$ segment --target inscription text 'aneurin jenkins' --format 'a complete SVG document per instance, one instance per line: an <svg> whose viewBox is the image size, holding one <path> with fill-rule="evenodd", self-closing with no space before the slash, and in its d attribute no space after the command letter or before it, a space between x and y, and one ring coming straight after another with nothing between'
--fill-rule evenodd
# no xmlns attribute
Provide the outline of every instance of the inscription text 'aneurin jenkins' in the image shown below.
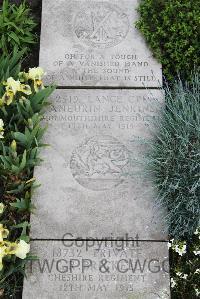
<svg viewBox="0 0 200 299"><path fill-rule="evenodd" d="M31 234L33 238L60 238L65 234L66 229L76 236L87 237L99 236L104 237L112 233L119 235L130 233L139 234L142 239L162 239L166 237L162 231L162 222L158 213L154 209L154 195L150 182L142 175L143 169L143 157L146 150L146 144L145 140L151 138L154 129L153 120L159 117L159 111L163 101L162 93L158 90L147 91L141 90L93 90L81 89L65 90L56 90L52 96L52 102L44 116L44 122L48 124L48 129L45 135L44 142L52 145L41 152L45 162L35 171L35 175L41 183L34 200L35 205L40 207L35 215L32 215L32 227Z"/></svg>

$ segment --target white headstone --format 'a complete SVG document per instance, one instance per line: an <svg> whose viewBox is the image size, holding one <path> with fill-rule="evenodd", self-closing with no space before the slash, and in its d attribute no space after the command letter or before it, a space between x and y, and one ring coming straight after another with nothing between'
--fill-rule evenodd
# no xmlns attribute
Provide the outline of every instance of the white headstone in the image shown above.
<svg viewBox="0 0 200 299"><path fill-rule="evenodd" d="M154 130L153 125L154 118L159 117L159 111L163 101L163 94L158 90L147 91L141 90L56 90L52 96L52 104L45 113L44 122L48 124L48 129L45 135L44 142L51 145L42 151L42 157L45 161L35 171L35 176L41 184L34 197L34 203L37 209L31 218L32 225L31 234L32 238L46 239L51 238L61 239L65 233L71 233L74 238L105 237L122 237L126 235L133 236L139 234L140 240L162 240L166 238L163 232L162 222L159 213L154 206L155 198L150 181L143 174L144 154L147 148L145 141L151 137Z"/></svg>
<svg viewBox="0 0 200 299"><path fill-rule="evenodd" d="M41 37L40 60L40 65L47 71L46 84L55 83L59 86L100 86L157 87L162 84L162 75L161 66L152 56L150 51L145 44L144 39L135 27L135 23L138 18L137 10L139 1L135 0L118 1L114 0L98 1L76 0L43 0Z"/></svg>

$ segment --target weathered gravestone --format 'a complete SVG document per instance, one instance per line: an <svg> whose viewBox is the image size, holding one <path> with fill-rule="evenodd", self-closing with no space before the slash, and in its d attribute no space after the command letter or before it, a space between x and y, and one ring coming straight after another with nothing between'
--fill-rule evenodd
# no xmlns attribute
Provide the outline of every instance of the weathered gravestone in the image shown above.
<svg viewBox="0 0 200 299"><path fill-rule="evenodd" d="M90 298L94 299L117 298L137 298L146 299L169 298L168 250L166 242L160 242L167 237L162 233L161 221L158 213L153 206L154 196L150 182L142 176L143 167L141 162L147 146L144 140L149 140L153 131L153 119L159 116L159 110L163 103L163 94L158 90L147 91L140 90L57 90L52 97L52 103L45 115L44 122L49 124L44 142L52 144L50 148L43 150L44 163L34 171L42 185L35 195L34 202L37 207L37 212L31 218L32 229L31 236L35 240L32 245L32 251L40 256L40 260L28 269L28 281L25 281L23 298ZM45 239L56 239L59 241L40 241ZM157 240L157 242L147 242L138 240ZM85 239L90 241L77 241L73 239ZM63 243L61 239L72 239Z"/></svg>
<svg viewBox="0 0 200 299"><path fill-rule="evenodd" d="M44 67L47 72L46 81L47 84L54 82L61 86L140 86L144 86L155 87L162 84L162 76L161 65L153 58L142 37L136 29L134 25L138 17L136 9L138 5L138 0L124 0L120 1L112 0L106 1L92 0L94 1L81 0L77 1L73 0L43 0L42 26L41 37L40 65Z"/></svg>
<svg viewBox="0 0 200 299"><path fill-rule="evenodd" d="M158 89L146 90L141 88L148 87L158 87L162 82L161 66L153 59L142 38L134 27L137 16L136 8L138 4L137 0L117 1L85 1L43 0L40 64L47 71L46 84L55 82L61 87L69 87L54 92L51 99L52 104L45 113L44 122L48 127L44 140L50 147L42 150L43 164L35 169L35 175L42 184L35 194L33 200L38 210L31 217L32 252L39 256L39 261L35 261L27 267L28 278L24 283L23 299L33 298L44 299L145 299L170 298L169 286L167 236L163 231L162 220L163 211L158 211L154 205L155 196L149 178L144 175L144 155L148 148L148 140L155 131L153 120L159 117L159 111L164 102L163 95ZM82 86L89 87L139 87L142 89L77 89ZM69 89L70 85L78 88Z"/></svg>
<svg viewBox="0 0 200 299"><path fill-rule="evenodd" d="M35 170L35 174L41 185L36 194L34 201L38 211L31 216L32 224L31 237L35 239L62 239L66 233L70 233L72 237L88 238L93 237L99 238L124 236L127 234L132 236L139 235L140 240L162 240L166 237L162 232L160 216L154 205L154 196L151 184L142 173L144 160L143 156L146 148L145 139L150 138L153 130L153 119L158 117L158 112L163 101L163 96L159 90L146 91L140 90L82 90L57 90L52 97L52 104L46 113L44 121L48 126L44 141L52 146L43 150L42 156L44 163Z"/></svg>

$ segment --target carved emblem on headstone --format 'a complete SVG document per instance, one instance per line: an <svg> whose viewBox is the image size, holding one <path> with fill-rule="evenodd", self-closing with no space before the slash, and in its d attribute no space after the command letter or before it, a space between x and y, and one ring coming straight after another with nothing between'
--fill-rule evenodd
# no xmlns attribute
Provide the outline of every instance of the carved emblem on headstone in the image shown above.
<svg viewBox="0 0 200 299"><path fill-rule="evenodd" d="M129 153L125 146L116 139L110 136L96 136L86 140L75 149L72 154L70 165L72 173L77 182L86 188L97 191L110 189L118 185L124 181L127 175L129 164Z"/></svg>
<svg viewBox="0 0 200 299"><path fill-rule="evenodd" d="M75 18L74 30L77 37L86 44L93 47L98 48L105 48L114 46L120 43L126 36L129 30L129 21L127 16L122 10L115 5L105 2L98 2L96 3L90 3L86 6L84 10L79 11Z"/></svg>

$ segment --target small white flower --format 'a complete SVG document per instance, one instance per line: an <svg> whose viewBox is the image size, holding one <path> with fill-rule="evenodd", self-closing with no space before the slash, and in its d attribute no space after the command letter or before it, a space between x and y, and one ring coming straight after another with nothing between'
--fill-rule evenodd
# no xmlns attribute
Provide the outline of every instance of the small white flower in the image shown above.
<svg viewBox="0 0 200 299"><path fill-rule="evenodd" d="M178 272L175 274L181 278L186 279L187 279L188 275L189 274L183 274L182 272Z"/></svg>
<svg viewBox="0 0 200 299"><path fill-rule="evenodd" d="M200 290L196 288L195 289L196 295L199 296L200 294Z"/></svg>
<svg viewBox="0 0 200 299"><path fill-rule="evenodd" d="M171 286L173 289L176 285L176 282L175 281L172 277L171 280Z"/></svg>
<svg viewBox="0 0 200 299"><path fill-rule="evenodd" d="M181 256L186 253L186 248L188 247L184 244L182 245L175 245L174 250L175 248L175 252L176 252Z"/></svg>
<svg viewBox="0 0 200 299"><path fill-rule="evenodd" d="M200 229L198 228L197 228L194 233L196 235L200 234Z"/></svg>
<svg viewBox="0 0 200 299"><path fill-rule="evenodd" d="M200 269L196 269L195 274L200 274Z"/></svg>
<svg viewBox="0 0 200 299"><path fill-rule="evenodd" d="M200 250L196 251L194 251L192 252L196 255L200 255Z"/></svg>

